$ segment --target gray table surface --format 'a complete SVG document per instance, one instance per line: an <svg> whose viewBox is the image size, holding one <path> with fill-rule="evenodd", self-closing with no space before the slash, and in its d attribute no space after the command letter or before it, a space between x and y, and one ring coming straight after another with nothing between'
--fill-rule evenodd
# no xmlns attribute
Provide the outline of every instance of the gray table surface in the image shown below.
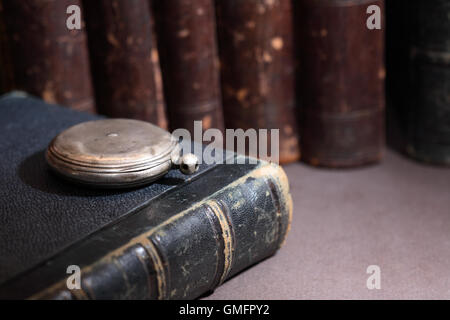
<svg viewBox="0 0 450 320"><path fill-rule="evenodd" d="M276 255L258 264L227 281L206 299L424 299L450 299L450 169L424 165L387 150L382 164L355 169L335 170L314 168L301 163L294 163L284 167L289 179L294 205L294 214L291 230L286 243ZM381 289L368 290L366 282L369 276L366 272L369 265L379 265Z"/></svg>

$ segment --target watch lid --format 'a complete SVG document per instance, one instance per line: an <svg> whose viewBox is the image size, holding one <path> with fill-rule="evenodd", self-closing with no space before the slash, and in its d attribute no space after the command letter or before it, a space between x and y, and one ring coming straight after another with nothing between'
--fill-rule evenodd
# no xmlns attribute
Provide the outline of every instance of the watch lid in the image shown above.
<svg viewBox="0 0 450 320"><path fill-rule="evenodd" d="M108 186L136 185L149 182L166 173L172 165L172 160L178 158L180 150L177 140L168 132L147 122L128 119L105 119L86 122L76 125L64 131L54 138L48 147L46 155L47 161L52 168L59 173L74 180L90 184Z"/></svg>

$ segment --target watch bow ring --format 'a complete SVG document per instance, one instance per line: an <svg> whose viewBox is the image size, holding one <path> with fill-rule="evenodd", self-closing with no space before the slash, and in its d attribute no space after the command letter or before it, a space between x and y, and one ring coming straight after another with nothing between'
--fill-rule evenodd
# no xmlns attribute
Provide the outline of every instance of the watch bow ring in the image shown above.
<svg viewBox="0 0 450 320"><path fill-rule="evenodd" d="M110 188L121 188L138 186L150 183L163 176L172 168L177 168L185 174L192 174L198 170L198 158L192 154L181 155L181 148L177 139L167 131L147 122L128 119L105 119L81 123L67 129L55 137L48 146L46 153L46 159L51 169L69 180L97 187Z"/></svg>

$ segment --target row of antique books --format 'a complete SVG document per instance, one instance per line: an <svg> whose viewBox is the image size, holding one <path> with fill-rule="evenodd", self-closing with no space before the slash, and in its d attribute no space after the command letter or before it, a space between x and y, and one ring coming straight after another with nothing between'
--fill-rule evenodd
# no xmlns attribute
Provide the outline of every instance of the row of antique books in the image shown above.
<svg viewBox="0 0 450 320"><path fill-rule="evenodd" d="M2 90L21 89L52 102L113 117L123 117L147 120L167 129L186 128L192 130L194 120L202 120L203 128L280 129L280 162L285 163L301 159L313 165L336 167L355 166L379 161L382 157L386 131L393 145L417 159L438 164L450 164L450 19L450 7L447 0L387 0L296 0L85 0L0 0L0 85ZM67 7L77 4L82 10L83 23L80 30L67 30Z"/></svg>

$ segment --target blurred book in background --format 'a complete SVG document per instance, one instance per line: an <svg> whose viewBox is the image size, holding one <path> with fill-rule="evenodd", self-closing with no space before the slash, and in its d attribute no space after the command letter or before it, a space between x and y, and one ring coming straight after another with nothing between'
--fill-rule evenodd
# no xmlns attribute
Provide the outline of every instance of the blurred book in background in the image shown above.
<svg viewBox="0 0 450 320"><path fill-rule="evenodd" d="M291 2L279 0L267 1L251 0L247 1L229 0L217 0L217 9L219 46L221 65L222 88L225 123L227 128L258 129L279 129L280 143L279 157L282 164L300 159L299 139L297 128L295 92L295 69L292 44L293 32Z"/></svg>
<svg viewBox="0 0 450 320"><path fill-rule="evenodd" d="M2 2L0 0L0 93L3 93L12 90L12 77L13 73L11 69L11 63L9 58L7 47L7 40L4 22L4 11L2 6Z"/></svg>
<svg viewBox="0 0 450 320"><path fill-rule="evenodd" d="M0 2L0 93L2 93L10 90L10 89L6 87L7 79L7 77L12 75L12 73L13 72L5 70L10 66L10 62L6 62L6 38L5 40L6 35L3 14L3 9L1 1Z"/></svg>
<svg viewBox="0 0 450 320"><path fill-rule="evenodd" d="M195 120L202 120L203 129L279 129L279 159L282 164L300 159L313 165L329 167L349 167L378 162L382 158L385 136L385 88L388 94L388 139L391 145L414 158L436 164L450 164L450 100L449 96L450 4L447 0L413 1L400 0L388 1L385 13L383 0L346 1L342 0L269 0L112 0L84 1L82 30L69 30L66 25L68 6L81 5L80 0L30 0L24 1L0 0L0 92L19 89L41 97L47 101L94 112L94 87L97 111L108 116L142 119L170 129L186 128L192 132ZM369 8L374 6L380 9L381 29L369 29L366 23L373 13ZM385 28L387 40L387 72L384 65Z"/></svg>
<svg viewBox="0 0 450 320"><path fill-rule="evenodd" d="M399 1L387 1L388 22L387 27L387 56L388 70L387 77L389 140L392 145L416 159L435 164L450 164L450 10L450 2L446 0L418 1Z"/></svg>
<svg viewBox="0 0 450 320"><path fill-rule="evenodd" d="M155 85L157 106L156 110L157 114L157 125L164 129L167 130L169 129L168 119L165 101L164 94L162 75L158 47L158 36L156 30L154 13L150 5L151 28L154 45L151 50L151 57L153 64L153 69Z"/></svg>
<svg viewBox="0 0 450 320"><path fill-rule="evenodd" d="M223 130L223 117L222 113L215 27L214 0L157 0L153 1L154 7L154 13L156 20L156 27L160 52L162 75L170 125L170 129L185 128L192 133L195 120L202 120L203 129L215 128Z"/></svg>
<svg viewBox="0 0 450 320"><path fill-rule="evenodd" d="M79 0L29 0L25 1L1 0L3 26L0 30L2 42L1 52L3 64L1 70L6 72L2 77L4 82L3 86L5 90L19 89L41 97L48 102L62 104L80 110L94 112L95 108L90 72L86 37L84 29L78 30L69 30L66 25L66 10L71 5L80 5Z"/></svg>
<svg viewBox="0 0 450 320"><path fill-rule="evenodd" d="M145 0L131 0L127 1L109 0L83 1L87 27L96 98L99 112L108 116L138 119L158 124L158 106L157 87L155 83L155 62L152 58L152 50L156 48L153 37L149 2Z"/></svg>
<svg viewBox="0 0 450 320"><path fill-rule="evenodd" d="M383 17L383 1L348 1L336 0L324 1L302 0L296 7L296 26L298 33L300 72L299 90L302 101L301 118L302 157L307 162L313 165L332 167L350 167L379 161L382 156L382 149L384 145L384 87L385 71L383 58L384 52L384 25L380 30L367 28L366 21L369 16L366 11L370 4L375 4L381 8L381 17Z"/></svg>

